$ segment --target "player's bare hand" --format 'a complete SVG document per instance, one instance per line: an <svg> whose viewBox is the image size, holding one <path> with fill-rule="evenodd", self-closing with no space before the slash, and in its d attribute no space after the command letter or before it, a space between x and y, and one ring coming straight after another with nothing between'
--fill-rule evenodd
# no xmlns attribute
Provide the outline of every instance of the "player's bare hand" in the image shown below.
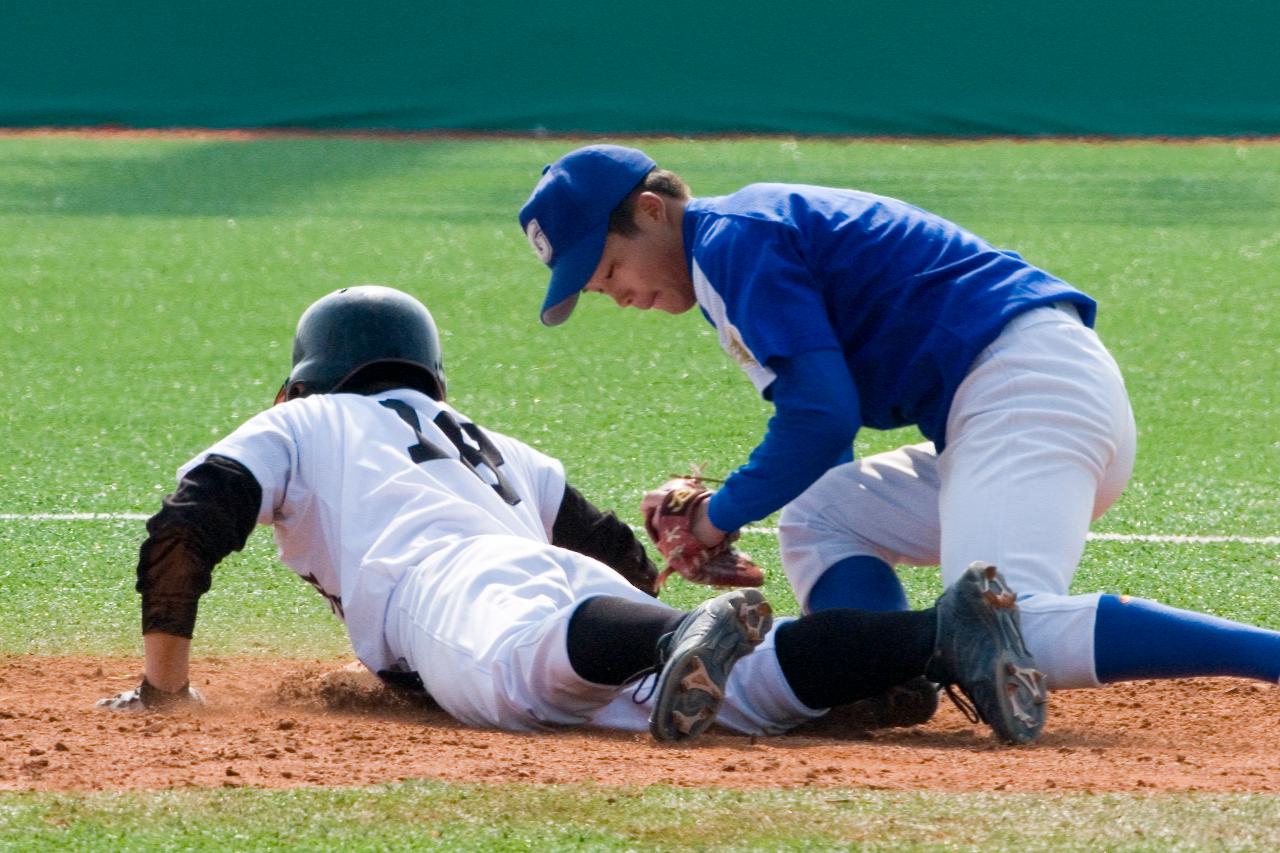
<svg viewBox="0 0 1280 853"><path fill-rule="evenodd" d="M138 687L98 701L97 707L119 712L163 711L179 708L204 705L204 699L198 691L186 684L177 691L163 691L150 684L144 677Z"/></svg>
<svg viewBox="0 0 1280 853"><path fill-rule="evenodd" d="M709 500L698 502L691 511L690 530L702 545L709 549L715 549L724 543L729 534L719 529L710 521L707 509Z"/></svg>

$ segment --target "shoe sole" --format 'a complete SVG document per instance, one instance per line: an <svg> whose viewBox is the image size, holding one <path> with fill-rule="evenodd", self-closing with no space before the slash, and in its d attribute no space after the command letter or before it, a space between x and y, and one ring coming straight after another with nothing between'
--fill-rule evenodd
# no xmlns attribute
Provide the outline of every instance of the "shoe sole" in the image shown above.
<svg viewBox="0 0 1280 853"><path fill-rule="evenodd" d="M657 741L667 742L687 740L698 736L713 723L724 699L724 687L734 664L761 643L772 627L772 608L757 589L744 589L730 593L733 608L721 614L716 627L697 643L676 651L663 669L655 692L654 709L650 719L650 732Z"/></svg>
<svg viewBox="0 0 1280 853"><path fill-rule="evenodd" d="M971 569L979 569L979 589L984 603L988 606L999 639L1000 651L994 658L990 684L982 684L976 692L992 691L990 698L1001 712L986 721L1000 739L1011 744L1029 743L1038 737L1044 725L1048 698L1043 674L1038 670L1022 636L1016 616L1016 596L1004 583L994 566L976 563ZM973 700L981 706L989 703L981 703L975 695Z"/></svg>

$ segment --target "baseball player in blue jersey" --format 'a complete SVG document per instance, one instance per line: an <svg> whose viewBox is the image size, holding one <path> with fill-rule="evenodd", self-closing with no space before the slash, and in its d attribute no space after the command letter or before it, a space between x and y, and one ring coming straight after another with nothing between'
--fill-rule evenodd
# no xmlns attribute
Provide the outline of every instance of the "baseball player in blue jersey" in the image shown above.
<svg viewBox="0 0 1280 853"><path fill-rule="evenodd" d="M1087 294L1009 251L996 248L953 222L899 200L853 190L801 185L755 183L724 197L693 198L682 180L634 148L595 144L572 152L546 168L518 218L537 255L552 271L541 320L552 327L566 321L582 291L604 293L622 306L681 313L697 306L717 331L721 345L775 410L762 442L711 498L699 504L691 526L702 546L712 549L744 525L782 508L780 538L783 567L806 613L841 607L898 611L908 605L895 565L940 565L944 584L951 585L974 559L995 563L1018 595L1024 638L1050 689L1086 687L1129 679L1224 675L1280 680L1280 634L1127 596L1068 593L1091 524L1117 499L1130 476L1136 447L1134 422L1120 370L1093 330L1097 306ZM878 699L881 724L919 723L936 707L936 693L919 679ZM850 445L861 427L887 429L916 425L928 441L854 461Z"/></svg>
<svg viewBox="0 0 1280 853"><path fill-rule="evenodd" d="M927 676L961 690L1001 740L1020 743L1035 739L1044 723L1043 708L1003 689L1011 672L1033 683L1038 676L1017 633L1017 605L994 566L976 565L928 610L882 614L840 609L791 620L785 638L773 637L771 609L757 589L727 591L684 613L654 600L656 569L628 526L596 508L567 482L562 464L518 440L481 427L448 404L439 334L427 308L408 294L383 286L343 288L316 301L301 317L294 340L292 369L273 407L256 415L180 468L178 486L149 521L137 566L146 659L140 685L99 703L116 711L159 709L201 700L189 687L189 658L199 602L219 561L244 545L256 522L273 526L281 560L323 595L347 629L355 654L367 668L396 683L416 682L456 719L471 725L522 731L586 724L650 731L660 742L692 739L716 721L742 733L769 735L808 722L824 708L870 697L907 678ZM689 516L672 500L650 513L655 529L680 534ZM648 671L652 690L634 683ZM730 564L753 569L740 554Z"/></svg>

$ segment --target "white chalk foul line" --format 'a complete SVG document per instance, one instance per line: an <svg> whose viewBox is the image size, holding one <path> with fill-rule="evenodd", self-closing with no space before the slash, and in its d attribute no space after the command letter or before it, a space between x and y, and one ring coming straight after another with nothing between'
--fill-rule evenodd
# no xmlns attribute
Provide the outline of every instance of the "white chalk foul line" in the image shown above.
<svg viewBox="0 0 1280 853"><path fill-rule="evenodd" d="M1280 536L1191 535L1103 533L1088 533L1088 539L1096 541L1108 541L1126 543L1144 542L1162 544L1221 544L1280 545ZM139 513L0 513L0 521L19 522L63 522L86 521L114 522L127 521L146 521L151 514ZM778 536L778 527L752 526L743 529L743 533ZM643 532L643 527L631 526L635 532Z"/></svg>
<svg viewBox="0 0 1280 853"><path fill-rule="evenodd" d="M1206 544L1229 543L1267 545L1280 545L1280 536L1263 536L1259 537L1239 536L1164 535L1152 534L1089 533L1088 538L1092 540L1124 542L1143 542L1185 544Z"/></svg>
<svg viewBox="0 0 1280 853"><path fill-rule="evenodd" d="M136 521L150 519L150 514L136 513L28 513L24 514L14 513L0 513L0 521L29 522L95 521Z"/></svg>
<svg viewBox="0 0 1280 853"><path fill-rule="evenodd" d="M1089 532L1087 538L1094 541L1110 541L1128 543L1145 542L1167 544L1237 544L1260 545L1280 545L1280 536L1195 535L1148 534L1100 533ZM751 534L778 535L778 527L747 527L741 532Z"/></svg>

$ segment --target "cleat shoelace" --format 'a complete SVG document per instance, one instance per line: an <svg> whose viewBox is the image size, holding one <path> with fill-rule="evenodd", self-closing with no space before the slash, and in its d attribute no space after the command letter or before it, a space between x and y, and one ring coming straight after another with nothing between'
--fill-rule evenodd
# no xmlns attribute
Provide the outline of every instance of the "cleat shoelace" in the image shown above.
<svg viewBox="0 0 1280 853"><path fill-rule="evenodd" d="M976 724L980 722L986 722L981 716L976 706L959 690L952 684L943 685L945 693L966 718L970 722Z"/></svg>
<svg viewBox="0 0 1280 853"><path fill-rule="evenodd" d="M632 701L636 704L643 704L651 699L657 688L660 674L665 664L665 660L674 637L675 631L662 635L657 644L653 665L630 676L625 680L628 682L635 678L640 678L632 694ZM646 684L649 690L641 696Z"/></svg>

